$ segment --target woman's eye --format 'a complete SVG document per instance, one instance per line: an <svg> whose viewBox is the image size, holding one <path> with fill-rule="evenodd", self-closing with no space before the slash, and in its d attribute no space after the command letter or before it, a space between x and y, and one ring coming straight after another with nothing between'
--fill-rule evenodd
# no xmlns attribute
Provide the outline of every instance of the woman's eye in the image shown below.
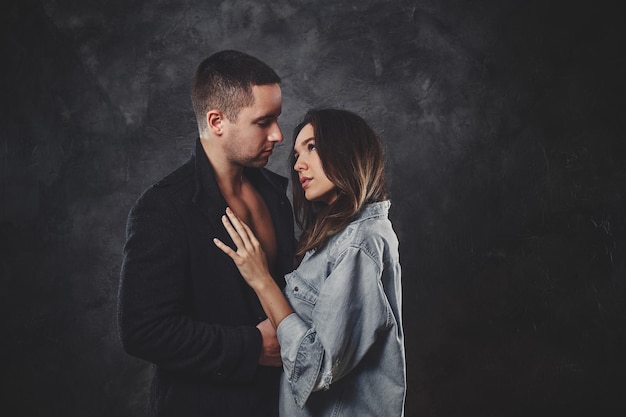
<svg viewBox="0 0 626 417"><path fill-rule="evenodd" d="M316 148L315 144L310 143L309 145L308 143L308 150L311 151L315 150Z"/></svg>

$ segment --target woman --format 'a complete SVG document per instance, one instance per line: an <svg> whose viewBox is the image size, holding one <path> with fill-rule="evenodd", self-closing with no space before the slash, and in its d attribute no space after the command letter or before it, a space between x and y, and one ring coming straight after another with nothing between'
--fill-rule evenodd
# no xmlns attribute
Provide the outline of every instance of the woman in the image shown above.
<svg viewBox="0 0 626 417"><path fill-rule="evenodd" d="M387 217L390 205L385 187L383 155L380 139L361 117L345 110L325 109L309 111L304 120L296 129L293 159L294 208L297 221L302 230L297 253L302 259L297 269L285 277L287 284L283 294L271 276L260 244L248 226L239 220L229 208L222 220L237 248L237 252L215 238L215 244L233 259L247 283L254 289L268 317L277 330L284 370L281 386L281 416L365 416L390 417L403 415L406 386L404 339L401 318L401 279L397 238Z"/></svg>

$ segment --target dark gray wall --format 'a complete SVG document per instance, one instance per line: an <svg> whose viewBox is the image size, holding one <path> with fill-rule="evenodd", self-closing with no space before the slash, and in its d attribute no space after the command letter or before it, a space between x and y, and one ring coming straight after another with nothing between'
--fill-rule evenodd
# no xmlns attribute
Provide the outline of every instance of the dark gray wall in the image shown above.
<svg viewBox="0 0 626 417"><path fill-rule="evenodd" d="M188 95L190 79L199 60L220 49L237 48L267 61L283 78L284 112L281 121L287 137L307 107L342 106L364 115L386 140L393 197L392 218L401 242L409 387L406 416L623 416L626 369L626 239L625 64L621 14L603 4L514 0L465 2L459 0L353 1L45 0L24 0L1 6L0 245L0 313L4 335L0 344L0 414L14 406L23 416L141 416L150 368L121 351L116 329L115 307L126 214L141 191L187 159L196 131ZM269 167L286 175L290 143L285 140Z"/></svg>

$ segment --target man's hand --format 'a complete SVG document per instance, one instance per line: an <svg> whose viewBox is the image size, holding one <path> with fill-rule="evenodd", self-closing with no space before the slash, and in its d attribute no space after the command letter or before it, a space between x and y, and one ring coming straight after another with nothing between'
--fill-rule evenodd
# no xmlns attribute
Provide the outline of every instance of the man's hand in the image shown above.
<svg viewBox="0 0 626 417"><path fill-rule="evenodd" d="M276 336L276 332L271 322L267 319L258 324L257 327L261 333L262 337L262 349L258 364L264 366L282 367L282 363L280 353L280 347Z"/></svg>

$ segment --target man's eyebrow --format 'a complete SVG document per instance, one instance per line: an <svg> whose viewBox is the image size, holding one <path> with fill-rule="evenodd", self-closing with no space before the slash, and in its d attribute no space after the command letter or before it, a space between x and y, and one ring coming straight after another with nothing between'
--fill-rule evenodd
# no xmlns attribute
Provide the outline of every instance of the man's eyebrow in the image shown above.
<svg viewBox="0 0 626 417"><path fill-rule="evenodd" d="M253 119L253 123L255 123L263 120L272 119L278 119L278 118L280 115L280 113L276 114L277 113L272 113L270 114L266 114Z"/></svg>

